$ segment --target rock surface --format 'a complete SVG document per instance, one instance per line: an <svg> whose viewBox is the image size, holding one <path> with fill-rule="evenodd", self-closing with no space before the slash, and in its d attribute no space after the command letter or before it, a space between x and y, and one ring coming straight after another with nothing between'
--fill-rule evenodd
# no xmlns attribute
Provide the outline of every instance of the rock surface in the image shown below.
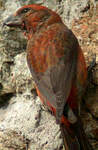
<svg viewBox="0 0 98 150"><path fill-rule="evenodd" d="M35 87L34 86L34 82L29 71L26 61L26 39L24 39L22 34L17 28L17 31L8 28L2 29L0 25L0 150L26 150L24 149L31 150L63 150L63 142L59 126L56 124L55 119L48 110L43 107L39 99L34 91ZM97 26L98 22L96 22L97 14L97 2L89 0L83 0L85 1L79 0L74 1L72 0L63 0L59 2L58 0L51 0L51 3L49 0L43 1L45 0L37 0L36 2L47 6L52 9L57 11L61 16L63 20L73 31L79 40L81 46L85 55L87 66L89 66L94 57L94 53L96 53L96 64L98 64L98 52L97 50L98 36L97 32L98 30ZM84 124L84 128L88 137L90 141L93 146L94 150L98 150L98 128L97 124L98 116L98 88L95 86L98 85L98 65L96 65L92 73L93 83L90 89L85 97L85 107L83 107L81 114L82 119ZM32 1L30 0L28 2L23 0L22 1L14 0L16 1L5 0L7 1L0 0L0 23L2 23L4 19L12 13L18 8L22 5L32 3Z"/></svg>

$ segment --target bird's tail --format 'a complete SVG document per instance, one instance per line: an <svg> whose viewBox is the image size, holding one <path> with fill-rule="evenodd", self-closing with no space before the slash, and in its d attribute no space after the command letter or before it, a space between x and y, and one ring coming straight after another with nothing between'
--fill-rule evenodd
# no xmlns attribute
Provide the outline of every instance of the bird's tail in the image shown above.
<svg viewBox="0 0 98 150"><path fill-rule="evenodd" d="M69 128L63 124L61 124L61 129L64 141L65 150L93 150L87 139L84 131L82 127L82 125L80 121L76 122L78 123L73 124L71 128Z"/></svg>

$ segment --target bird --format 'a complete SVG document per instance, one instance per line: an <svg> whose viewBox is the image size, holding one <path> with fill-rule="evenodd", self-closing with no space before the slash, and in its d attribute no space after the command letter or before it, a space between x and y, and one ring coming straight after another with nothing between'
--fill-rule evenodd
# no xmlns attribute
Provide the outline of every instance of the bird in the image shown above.
<svg viewBox="0 0 98 150"><path fill-rule="evenodd" d="M76 37L72 31L64 24L60 16L54 11L44 6L36 4L31 4L29 5L25 5L20 8L13 14L6 18L4 22L3 21L3 26L7 26L11 28L12 27L21 29L27 39L27 63L33 78L35 82L37 94L44 105L48 107L48 108L56 118L56 123L60 125L61 131L63 137L64 145L66 150L93 150L87 139L83 126L79 112L80 104L87 85L87 69L84 56L82 50Z"/></svg>

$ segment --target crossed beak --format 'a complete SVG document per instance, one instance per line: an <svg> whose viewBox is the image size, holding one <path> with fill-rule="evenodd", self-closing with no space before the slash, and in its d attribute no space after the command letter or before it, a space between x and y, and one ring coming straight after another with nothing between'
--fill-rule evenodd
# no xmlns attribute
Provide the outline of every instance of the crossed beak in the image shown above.
<svg viewBox="0 0 98 150"><path fill-rule="evenodd" d="M3 23L3 28L4 26L15 27L21 27L22 26L22 22L20 17L15 15L10 15Z"/></svg>

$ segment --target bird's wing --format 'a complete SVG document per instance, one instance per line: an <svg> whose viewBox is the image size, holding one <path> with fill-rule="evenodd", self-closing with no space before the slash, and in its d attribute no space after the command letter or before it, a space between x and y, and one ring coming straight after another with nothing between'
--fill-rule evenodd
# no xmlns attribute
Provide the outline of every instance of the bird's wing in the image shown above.
<svg viewBox="0 0 98 150"><path fill-rule="evenodd" d="M72 60L69 61L71 62L66 62L66 57L70 57L66 55L65 57L60 60L58 64L54 65L54 66L44 73L38 82L38 85L39 89L44 96L49 100L50 104L52 104L56 109L56 119L62 118L61 117L63 113L63 109L71 90L72 82L75 72L75 65L76 65L75 63L76 61L72 59Z"/></svg>
<svg viewBox="0 0 98 150"><path fill-rule="evenodd" d="M34 68L32 68L32 65L28 62L32 75L35 81L38 88L41 93L49 102L55 109L56 107L56 118L59 120L61 117L63 113L63 109L68 97L69 96L72 84L72 81L75 74L76 65L77 61L77 53L75 48L76 48L75 44L77 45L75 42L76 40L72 33L68 32L70 33L65 33L68 34L68 38L67 41L63 42L66 44L62 45L63 46L64 52L62 56L60 57L57 56L57 63L54 64L48 67L47 68L45 72L39 73L34 71ZM56 56L54 57L52 54L54 50L55 53L55 50L58 56L59 51L62 51L59 46L55 46L54 44L53 46L53 40L49 40L47 49L45 46L45 54L46 56L48 52L47 51L51 52L51 55L48 56L46 60L48 65L48 60L54 60ZM64 34L60 34L61 38L65 35ZM56 42L59 43L63 41L59 39L60 40ZM43 48L44 50L44 46L43 44ZM58 34L57 37L59 37ZM41 65L44 66L44 64ZM40 45L39 48L40 50Z"/></svg>

